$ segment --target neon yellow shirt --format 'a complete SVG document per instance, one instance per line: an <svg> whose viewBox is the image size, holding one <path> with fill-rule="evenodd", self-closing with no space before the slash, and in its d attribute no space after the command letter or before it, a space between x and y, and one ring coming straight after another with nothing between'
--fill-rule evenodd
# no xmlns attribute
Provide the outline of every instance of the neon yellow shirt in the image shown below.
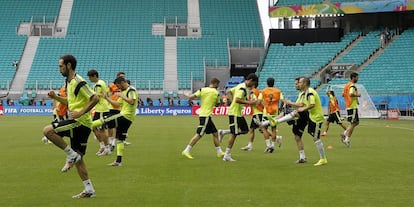
<svg viewBox="0 0 414 207"><path fill-rule="evenodd" d="M108 112L110 108L109 103L104 97L101 97L101 95L102 93L107 94L109 91L109 89L104 81L100 80L98 80L95 84L93 90L94 88L95 93L100 97L98 103L95 106L95 111L98 112Z"/></svg>
<svg viewBox="0 0 414 207"><path fill-rule="evenodd" d="M358 97L351 97L351 105L346 109L357 109L358 107ZM357 89L355 85L356 84L352 84L349 90L349 94L352 95L350 94L355 95L357 93Z"/></svg>
<svg viewBox="0 0 414 207"><path fill-rule="evenodd" d="M199 116L203 116L206 117L211 115L213 110L214 106L220 102L220 98L219 93L217 90L217 89L209 87L205 87L198 90L193 94L200 99L201 104Z"/></svg>
<svg viewBox="0 0 414 207"><path fill-rule="evenodd" d="M135 88L131 86L129 86L126 90L122 91L122 94L127 97L135 100L133 104L130 104L123 99L121 98L118 99L118 102L121 103L121 109L120 114L130 121L134 121L136 115L136 111L138 104L138 96L137 92Z"/></svg>
<svg viewBox="0 0 414 207"><path fill-rule="evenodd" d="M93 91L82 77L77 74L76 74L74 78L69 82L67 84L67 92L68 110L71 111L77 111L77 112L81 111L84 107L89 101L91 97L95 94ZM83 125L88 127L91 128L92 124L92 120L91 115L89 112L84 114L80 117L76 119L74 119ZM77 93L77 96L75 93L77 87L78 87L78 83L82 85Z"/></svg>
<svg viewBox="0 0 414 207"><path fill-rule="evenodd" d="M248 92L248 90L245 83L241 83L236 86L230 89L233 97L232 102L229 108L229 113L227 114L239 117L243 116L242 115L242 109L244 105L245 104L242 104L236 103L236 99L239 98L245 100L246 100Z"/></svg>
<svg viewBox="0 0 414 207"><path fill-rule="evenodd" d="M324 122L324 118L323 111L320 99L318 93L312 88L308 88L308 89L305 94L306 94L306 99L305 97L304 102L306 106L313 105L315 106L311 109L309 109L309 116L310 120L316 123Z"/></svg>

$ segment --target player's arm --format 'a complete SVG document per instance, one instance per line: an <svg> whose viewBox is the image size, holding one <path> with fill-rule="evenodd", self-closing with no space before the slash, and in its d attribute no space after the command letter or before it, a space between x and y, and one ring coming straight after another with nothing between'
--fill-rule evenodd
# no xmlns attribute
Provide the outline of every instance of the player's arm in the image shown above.
<svg viewBox="0 0 414 207"><path fill-rule="evenodd" d="M68 98L59 96L52 90L48 92L48 97L59 102L65 104L63 105L68 105L67 99Z"/></svg>
<svg viewBox="0 0 414 207"><path fill-rule="evenodd" d="M304 105L303 103L299 102L293 102L290 100L286 98L285 98L281 100L283 101L282 102L287 105L298 108L301 107L305 106Z"/></svg>
<svg viewBox="0 0 414 207"><path fill-rule="evenodd" d="M105 98L108 102L114 106L118 107L121 106L121 103L117 101L111 99L111 97L107 96L105 96Z"/></svg>
<svg viewBox="0 0 414 207"><path fill-rule="evenodd" d="M131 105L133 105L136 99L137 99L136 94L134 90L132 90L128 92L130 94L129 97L125 96L120 92L118 92L115 94L126 102Z"/></svg>
<svg viewBox="0 0 414 207"><path fill-rule="evenodd" d="M78 116L76 117L73 116L73 114L72 114L72 118L77 118L81 116L86 113L87 113L98 103L99 99L99 97L95 94L93 94L90 98L88 103L83 107L81 111L78 112Z"/></svg>
<svg viewBox="0 0 414 207"><path fill-rule="evenodd" d="M312 93L308 93L307 96L307 97L309 104L298 108L297 110L298 112L302 112L307 111L313 108L314 108L315 104L315 97Z"/></svg>
<svg viewBox="0 0 414 207"><path fill-rule="evenodd" d="M89 101L85 105L80 111L71 111L69 112L69 116L71 119L75 119L80 117L85 114L90 112L91 109L98 103L99 99L98 95L96 95L92 89L86 84L80 88L80 90L78 96L82 96L89 97Z"/></svg>

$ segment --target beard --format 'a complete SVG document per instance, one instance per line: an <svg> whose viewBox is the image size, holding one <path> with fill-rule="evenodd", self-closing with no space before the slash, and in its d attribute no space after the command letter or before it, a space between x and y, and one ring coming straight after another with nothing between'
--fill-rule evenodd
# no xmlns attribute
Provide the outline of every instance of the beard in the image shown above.
<svg viewBox="0 0 414 207"><path fill-rule="evenodd" d="M68 77L69 73L69 71L70 70L66 69L62 72L61 71L61 75L64 77Z"/></svg>

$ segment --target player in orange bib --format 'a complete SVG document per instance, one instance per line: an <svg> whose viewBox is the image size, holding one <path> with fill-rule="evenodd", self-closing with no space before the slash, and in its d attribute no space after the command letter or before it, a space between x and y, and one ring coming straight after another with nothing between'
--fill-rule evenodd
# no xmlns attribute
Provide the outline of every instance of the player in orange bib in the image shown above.
<svg viewBox="0 0 414 207"><path fill-rule="evenodd" d="M334 91L328 89L326 94L328 95L329 99L329 116L325 123L325 129L323 133L321 133L321 136L327 136L327 132L329 129L329 127L330 123L334 123L335 122L339 125L345 130L346 130L346 126L343 124L340 113L340 110L337 98L336 99Z"/></svg>
<svg viewBox="0 0 414 207"><path fill-rule="evenodd" d="M280 89L273 86L275 81L274 78L269 77L267 80L267 87L262 90L260 95L259 96L259 100L261 100L264 106L264 110L263 111L265 119L278 117L279 113L279 103L280 105L282 98L283 100L283 95ZM282 138L281 136L277 136L277 126L272 126L271 129L271 134L272 140L270 146L266 151L273 152L276 141L278 143L278 147L281 147L282 142Z"/></svg>

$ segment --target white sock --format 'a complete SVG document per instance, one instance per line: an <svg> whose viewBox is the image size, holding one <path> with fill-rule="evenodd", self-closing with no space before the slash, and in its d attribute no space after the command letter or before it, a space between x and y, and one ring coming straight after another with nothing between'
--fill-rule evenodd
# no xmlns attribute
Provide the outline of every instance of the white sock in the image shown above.
<svg viewBox="0 0 414 207"><path fill-rule="evenodd" d="M101 148L105 148L105 145L103 141L101 141L100 143L99 141L100 147Z"/></svg>
<svg viewBox="0 0 414 207"><path fill-rule="evenodd" d="M325 159L325 153L322 141L319 139L316 141L315 140L315 144L319 152L320 156L321 159Z"/></svg>
<svg viewBox="0 0 414 207"><path fill-rule="evenodd" d="M215 148L217 149L216 150L217 154L221 154L222 152L222 150L220 146Z"/></svg>
<svg viewBox="0 0 414 207"><path fill-rule="evenodd" d="M226 147L225 154L226 156L230 156L230 154L231 148Z"/></svg>
<svg viewBox="0 0 414 207"><path fill-rule="evenodd" d="M278 123L281 123L292 120L295 116L294 116L293 112L291 113L290 113L284 116L279 119L278 118Z"/></svg>
<svg viewBox="0 0 414 207"><path fill-rule="evenodd" d="M95 191L91 181L90 179L86 179L88 180L84 180L83 183L85 187L85 190L89 192L93 192Z"/></svg>
<svg viewBox="0 0 414 207"><path fill-rule="evenodd" d="M230 129L225 129L227 130L222 130L223 135L225 135L231 133Z"/></svg>
<svg viewBox="0 0 414 207"><path fill-rule="evenodd" d="M253 146L253 142L249 142L248 145L248 147L252 148Z"/></svg>
<svg viewBox="0 0 414 207"><path fill-rule="evenodd" d="M189 153L192 147L191 145L187 145L185 149L184 148L184 152Z"/></svg>
<svg viewBox="0 0 414 207"><path fill-rule="evenodd" d="M64 150L64 151L67 155L71 155L75 153L77 153L68 145Z"/></svg>
<svg viewBox="0 0 414 207"><path fill-rule="evenodd" d="M305 159L306 158L305 151L303 150L299 150L299 153L300 159Z"/></svg>
<svg viewBox="0 0 414 207"><path fill-rule="evenodd" d="M275 146L275 142L272 141L271 143L271 147L274 147Z"/></svg>
<svg viewBox="0 0 414 207"><path fill-rule="evenodd" d="M270 147L271 143L270 145L270 139L266 139L265 141L266 147Z"/></svg>

